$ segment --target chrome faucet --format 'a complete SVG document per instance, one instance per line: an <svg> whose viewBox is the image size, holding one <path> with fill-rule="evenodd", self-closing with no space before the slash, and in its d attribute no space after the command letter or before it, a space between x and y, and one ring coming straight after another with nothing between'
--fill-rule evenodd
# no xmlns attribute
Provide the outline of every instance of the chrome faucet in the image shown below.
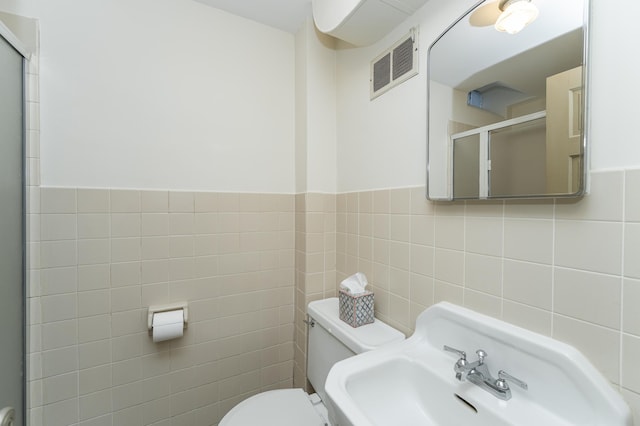
<svg viewBox="0 0 640 426"><path fill-rule="evenodd" d="M457 380L462 381L467 380L487 391L501 400L509 400L511 397L511 390L507 381L511 382L526 390L528 389L528 385L523 381L512 376L502 370L499 371L497 379L493 377L484 361L488 354L483 349L478 349L476 353L478 360L470 363L467 361L465 352L445 345L443 350L454 353L460 357L454 365Z"/></svg>

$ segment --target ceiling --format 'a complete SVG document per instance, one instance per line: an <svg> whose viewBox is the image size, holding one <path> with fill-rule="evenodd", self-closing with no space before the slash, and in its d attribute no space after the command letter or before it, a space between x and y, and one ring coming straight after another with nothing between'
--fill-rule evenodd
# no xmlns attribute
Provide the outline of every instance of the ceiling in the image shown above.
<svg viewBox="0 0 640 426"><path fill-rule="evenodd" d="M194 0L199 2L225 11L233 14L277 28L290 33L296 33L306 18L310 15L311 5L311 0Z"/></svg>
<svg viewBox="0 0 640 426"><path fill-rule="evenodd" d="M524 30L516 35L512 35L496 31L493 26L499 12L497 5L498 0L488 0L480 7L462 18L441 38L430 52L431 77L450 87L457 87L472 75L509 59L520 53L541 45L564 34L569 33L583 26L585 0L536 0L535 3L540 12L539 17ZM532 62L520 67L520 72L531 71L541 63ZM487 19L477 17L484 12ZM488 16L488 11L492 11L495 16ZM552 54L541 58L553 58Z"/></svg>

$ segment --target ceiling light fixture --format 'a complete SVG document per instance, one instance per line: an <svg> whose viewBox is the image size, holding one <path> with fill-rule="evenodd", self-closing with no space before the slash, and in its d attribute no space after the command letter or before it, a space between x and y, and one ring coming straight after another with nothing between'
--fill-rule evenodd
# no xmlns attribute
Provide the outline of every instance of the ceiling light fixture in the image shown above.
<svg viewBox="0 0 640 426"><path fill-rule="evenodd" d="M499 4L499 8L502 12L495 24L495 29L502 32L506 32L510 34L515 34L519 32L527 25L534 21L537 17L539 12L536 6L529 0L500 0Z"/></svg>

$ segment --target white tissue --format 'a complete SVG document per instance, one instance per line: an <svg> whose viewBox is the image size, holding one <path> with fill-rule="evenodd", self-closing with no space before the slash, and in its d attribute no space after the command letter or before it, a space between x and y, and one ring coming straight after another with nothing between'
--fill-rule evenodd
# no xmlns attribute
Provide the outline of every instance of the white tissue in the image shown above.
<svg viewBox="0 0 640 426"><path fill-rule="evenodd" d="M365 274L359 272L341 281L340 288L347 291L351 294L360 294L366 292L365 288L368 284Z"/></svg>

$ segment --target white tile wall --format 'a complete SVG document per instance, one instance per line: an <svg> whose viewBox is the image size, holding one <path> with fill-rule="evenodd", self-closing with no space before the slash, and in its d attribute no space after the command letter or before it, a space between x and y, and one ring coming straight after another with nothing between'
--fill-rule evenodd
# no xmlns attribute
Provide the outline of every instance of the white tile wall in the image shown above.
<svg viewBox="0 0 640 426"><path fill-rule="evenodd" d="M294 380L294 386L309 389L306 378L306 327L303 321L305 317L307 304L311 301L324 298L336 296L336 220L336 196L332 194L307 193L295 195L295 247L296 251L295 256L296 282L295 317L290 318L295 327ZM363 224L362 229L369 235L369 225ZM371 258L371 249L368 245L370 251L361 253L368 258ZM285 240L293 237L285 235Z"/></svg>
<svg viewBox="0 0 640 426"><path fill-rule="evenodd" d="M30 393L31 425L148 425L171 421L175 424L212 425L241 399L260 391L293 385L294 241L278 236L294 234L293 196L250 194L233 194L93 189L41 188L39 224L41 233L38 296L31 298ZM146 310L149 305L185 300L191 305L190 325L182 339L153 345L146 329Z"/></svg>
<svg viewBox="0 0 640 426"><path fill-rule="evenodd" d="M308 194L293 196L246 194L182 193L147 191L42 188L34 205L41 205L38 283L38 297L31 297L30 403L32 424L158 424L167 419L203 424L219 418L238 401L260 390L294 384L304 386L305 332L301 322L307 302L335 294L337 281L358 269L367 272L376 292L378 316L409 334L418 313L434 302L446 299L571 343L582 350L638 411L640 385L632 366L640 351L640 316L635 308L640 300L640 274L635 272L637 214L629 206L640 187L640 173L633 171L593 173L594 193L579 202L427 203L423 188L376 191L342 195ZM189 298L193 321L183 340L156 345L151 344L145 330L145 306ZM622 187L611 195L600 195L595 188ZM294 267L298 270L294 294ZM610 210L598 203L612 203Z"/></svg>
<svg viewBox="0 0 640 426"><path fill-rule="evenodd" d="M637 416L640 411L640 376L635 364L640 354L640 264L640 206L637 195L640 191L640 170L592 172L591 194L579 200L437 203L426 201L423 188L377 191L337 195L337 281L357 271L371 272L370 280L376 293L377 316L410 334L416 316L432 303L445 300L465 306L569 343L581 350L624 396ZM408 204L411 230L407 243L404 230Z"/></svg>

